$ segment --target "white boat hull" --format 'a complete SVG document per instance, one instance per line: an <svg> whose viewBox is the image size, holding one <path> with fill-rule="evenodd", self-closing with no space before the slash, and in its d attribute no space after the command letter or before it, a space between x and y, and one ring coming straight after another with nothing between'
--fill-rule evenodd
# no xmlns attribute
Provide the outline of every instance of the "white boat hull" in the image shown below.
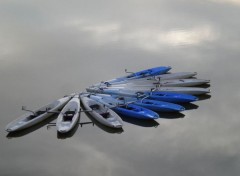
<svg viewBox="0 0 240 176"><path fill-rule="evenodd" d="M123 124L123 122L119 115L115 113L115 112L110 109L106 107L102 104L96 101L91 99L86 96L81 96L80 98L83 105L90 115L99 122L104 125L109 126L107 127L118 128L122 128ZM106 114L107 116L107 117L105 116Z"/></svg>
<svg viewBox="0 0 240 176"><path fill-rule="evenodd" d="M78 122L79 120L80 106L80 102L78 97L73 97L64 107L60 113L57 119L57 124L56 122L57 130L58 132L62 133L66 133L73 129Z"/></svg>
<svg viewBox="0 0 240 176"><path fill-rule="evenodd" d="M12 132L25 129L26 128L30 127L46 119L53 114L51 111L58 111L62 109L62 107L72 98L69 96L53 101L55 102L50 103L34 112L36 113L43 112L45 112L39 115L34 115L31 113L27 113L21 116L17 119L9 123L6 127L6 131L8 132ZM48 111L50 112L46 112L46 110Z"/></svg>

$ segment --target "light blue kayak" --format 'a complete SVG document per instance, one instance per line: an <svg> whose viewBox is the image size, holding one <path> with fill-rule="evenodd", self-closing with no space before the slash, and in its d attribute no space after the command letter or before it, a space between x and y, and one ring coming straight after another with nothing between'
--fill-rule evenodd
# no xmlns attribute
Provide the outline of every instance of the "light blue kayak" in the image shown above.
<svg viewBox="0 0 240 176"><path fill-rule="evenodd" d="M105 94L123 96L139 98L143 98L146 97L149 99L174 103L187 103L197 101L198 99L196 96L184 94L168 92L154 91L153 92L147 91L134 91L118 89L104 89L93 87L95 88L88 88L86 89L88 92Z"/></svg>

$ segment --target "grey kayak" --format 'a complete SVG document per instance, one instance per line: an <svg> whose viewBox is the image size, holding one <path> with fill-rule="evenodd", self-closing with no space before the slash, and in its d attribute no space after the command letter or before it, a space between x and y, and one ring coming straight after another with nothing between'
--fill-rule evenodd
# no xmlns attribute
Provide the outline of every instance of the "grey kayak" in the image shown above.
<svg viewBox="0 0 240 176"><path fill-rule="evenodd" d="M110 83L111 82L111 85L118 84L124 84L128 82L130 82L145 81L150 80L150 82L153 81L159 81L159 79L161 80L165 80L180 79L184 79L193 77L197 75L197 72L175 72L177 73L172 73L159 75L153 76L142 78L129 80L125 80L117 82L112 82L111 81L111 80L100 83L95 84L92 86L99 86L105 83L106 84Z"/></svg>
<svg viewBox="0 0 240 176"><path fill-rule="evenodd" d="M196 79L175 79L171 80L162 80L158 81L154 80L141 80L129 81L125 83L110 85L112 84L103 84L99 87L116 87L133 86L153 88L157 86L164 87L187 87L196 86L208 83L210 82L210 80Z"/></svg>
<svg viewBox="0 0 240 176"><path fill-rule="evenodd" d="M64 105L71 99L71 96L67 96L54 101L53 102L48 104L37 110L32 113L30 113L30 112L23 115L11 122L5 128L7 132L12 132L24 129L32 126L46 119L53 114L52 112L61 110Z"/></svg>
<svg viewBox="0 0 240 176"><path fill-rule="evenodd" d="M80 102L78 96L74 97L64 106L64 107L58 116L56 125L57 127L57 131L61 133L66 133L73 129L77 123L79 119L80 107Z"/></svg>
<svg viewBox="0 0 240 176"><path fill-rule="evenodd" d="M154 89L154 90L163 92L170 92L183 94L198 95L209 93L210 93L210 89L206 88L188 87L157 87L159 88ZM104 90L111 90L118 91L122 93L126 94L126 96L129 94L145 91L153 91L153 90L152 88L138 87L113 87L109 88L104 88ZM85 89L89 92L101 93L102 92L101 89L95 87L92 87Z"/></svg>
<svg viewBox="0 0 240 176"><path fill-rule="evenodd" d="M100 103L92 99L91 99L85 95L81 95L80 98L81 101L84 107L88 112L91 116L104 125L109 126L107 127L118 128L122 128L123 124L123 122L121 118L120 118L118 114L117 114L112 110Z"/></svg>

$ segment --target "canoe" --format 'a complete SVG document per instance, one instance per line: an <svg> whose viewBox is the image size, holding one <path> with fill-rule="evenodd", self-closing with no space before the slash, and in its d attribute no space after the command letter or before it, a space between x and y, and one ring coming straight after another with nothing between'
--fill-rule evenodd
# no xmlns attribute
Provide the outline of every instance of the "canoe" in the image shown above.
<svg viewBox="0 0 240 176"><path fill-rule="evenodd" d="M92 97L96 96L104 98L112 99L114 106L116 106L119 104L135 104L135 105L143 107L154 111L161 112L176 112L183 111L186 109L182 106L177 104L166 102L154 100L146 99L141 99L130 97L118 96L114 96L103 94L94 94L96 95L92 95Z"/></svg>
<svg viewBox="0 0 240 176"><path fill-rule="evenodd" d="M155 112L146 108L133 104L127 104L123 102L120 102L112 97L111 96L107 97L103 97L95 95L91 95L90 98L110 108L119 114L122 115L133 118L144 119L155 119L159 118L159 115Z"/></svg>
<svg viewBox="0 0 240 176"><path fill-rule="evenodd" d="M122 128L123 124L123 122L121 118L120 118L118 114L117 114L112 110L108 108L102 104L84 95L82 95L81 94L80 99L85 109L91 116L102 124L108 126L108 127L117 128Z"/></svg>
<svg viewBox="0 0 240 176"><path fill-rule="evenodd" d="M125 83L113 84L103 84L99 87L115 87L120 86L124 87L131 86L139 87L154 88L157 86L164 87L187 87L196 86L209 83L210 81L211 80L197 79L181 79L163 80L158 81L156 80L141 80L135 79L137 80L125 81Z"/></svg>
<svg viewBox="0 0 240 176"><path fill-rule="evenodd" d="M57 131L61 133L66 133L73 129L79 120L80 106L80 104L79 97L73 97L64 107L58 116L56 125L57 127Z"/></svg>
<svg viewBox="0 0 240 176"><path fill-rule="evenodd" d="M169 92L165 92L153 91L154 92L146 91L139 91L116 89L98 89L94 87L95 88L88 88L86 89L88 92L105 94L114 95L125 96L129 97L142 98L147 97L150 99L168 102L175 103L187 103L197 101L198 99L196 96L184 94L174 93Z"/></svg>
<svg viewBox="0 0 240 176"><path fill-rule="evenodd" d="M126 80L129 80L142 78L150 76L154 76L158 75L163 74L169 71L172 68L169 66L160 66L162 67L157 67L144 70L130 74L130 75L117 78L107 81L110 83L114 83L119 82Z"/></svg>
<svg viewBox="0 0 240 176"><path fill-rule="evenodd" d="M52 112L56 111L60 111L65 104L73 97L71 96L68 96L61 98L50 103L37 110L32 113L29 112L21 116L15 120L9 123L5 128L7 132L12 132L24 129L32 126L46 119L53 114Z"/></svg>

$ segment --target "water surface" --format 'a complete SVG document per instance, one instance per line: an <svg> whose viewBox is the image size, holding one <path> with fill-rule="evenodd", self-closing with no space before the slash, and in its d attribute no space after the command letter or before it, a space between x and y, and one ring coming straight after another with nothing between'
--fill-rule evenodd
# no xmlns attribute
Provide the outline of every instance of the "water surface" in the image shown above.
<svg viewBox="0 0 240 176"><path fill-rule="evenodd" d="M161 175L169 176L202 175L238 175L240 162L240 128L239 111L240 93L239 89L240 23L238 19L240 14L240 1L214 0L195 1L185 0L158 1L153 0L131 1L126 2L118 1L33 1L8 1L2 0L0 4L0 79L1 83L0 94L1 137L0 164L1 175L82 175L86 176L95 175L135 175L143 176L148 175L156 176ZM14 135L9 135L4 131L5 125L22 114L21 106L25 105L32 110L64 95L74 92L84 91L86 87L97 82L123 75L125 67L130 71L135 71L162 65L169 65L173 67L172 72L185 71L198 71L198 78L211 79L211 98L194 103L183 114L171 115L166 115L155 121L144 123L140 121L125 119L123 131L116 131L97 124L86 124L78 127L68 136L58 135L54 126L47 128L46 123L56 120L54 116L46 122ZM80 122L92 122L87 115L81 114Z"/></svg>

